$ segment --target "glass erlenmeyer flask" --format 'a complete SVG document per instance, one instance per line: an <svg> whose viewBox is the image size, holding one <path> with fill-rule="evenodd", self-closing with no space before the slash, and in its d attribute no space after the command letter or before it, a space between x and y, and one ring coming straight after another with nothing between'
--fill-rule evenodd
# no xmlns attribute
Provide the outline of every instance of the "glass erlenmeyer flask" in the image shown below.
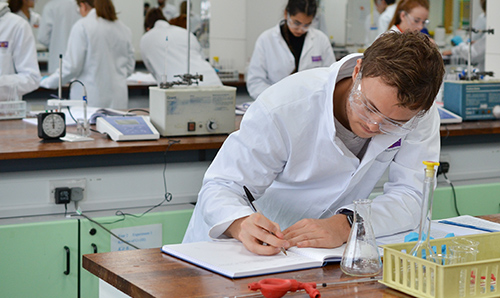
<svg viewBox="0 0 500 298"><path fill-rule="evenodd" d="M382 270L382 265L380 256L371 224L371 200L369 199L360 200L354 201L354 218L347 244L342 257L341 264L341 270L348 275L359 276L373 276L378 274Z"/></svg>

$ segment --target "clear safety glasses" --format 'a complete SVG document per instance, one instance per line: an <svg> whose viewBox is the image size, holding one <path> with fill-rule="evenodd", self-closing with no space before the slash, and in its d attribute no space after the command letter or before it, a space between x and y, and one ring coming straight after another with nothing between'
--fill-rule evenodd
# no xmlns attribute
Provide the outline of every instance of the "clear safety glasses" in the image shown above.
<svg viewBox="0 0 500 298"><path fill-rule="evenodd" d="M294 20L292 20L289 13L287 13L287 23L289 28L295 30L300 30L303 32L307 32L311 25L312 24L302 24L301 22Z"/></svg>
<svg viewBox="0 0 500 298"><path fill-rule="evenodd" d="M423 20L419 18L415 18L407 12L405 12L405 15L409 18L411 22L409 22L412 27L415 26L420 26L423 28L428 26L430 22L428 19Z"/></svg>
<svg viewBox="0 0 500 298"><path fill-rule="evenodd" d="M407 134L415 128L423 114L422 111L406 122L396 121L387 117L381 113L370 103L362 92L361 87L361 71L355 81L349 97L349 101L352 111L356 113L364 122L371 124L378 124L379 129L382 133L397 136L403 136Z"/></svg>

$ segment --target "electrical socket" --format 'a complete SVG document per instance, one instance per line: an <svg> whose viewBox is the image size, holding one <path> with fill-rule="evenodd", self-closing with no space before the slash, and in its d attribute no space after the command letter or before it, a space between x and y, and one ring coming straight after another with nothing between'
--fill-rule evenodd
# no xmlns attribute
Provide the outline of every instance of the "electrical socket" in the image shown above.
<svg viewBox="0 0 500 298"><path fill-rule="evenodd" d="M440 161L439 159L440 164L437 171L437 175L449 173L450 163L450 156L447 154L441 154L440 157Z"/></svg>
<svg viewBox="0 0 500 298"><path fill-rule="evenodd" d="M77 188L82 190L82 195L81 199L84 199L85 197L86 178L76 178L74 179L54 180L50 180L49 183L49 197L52 202L55 202L56 194L56 188L62 188L66 187L72 189Z"/></svg>

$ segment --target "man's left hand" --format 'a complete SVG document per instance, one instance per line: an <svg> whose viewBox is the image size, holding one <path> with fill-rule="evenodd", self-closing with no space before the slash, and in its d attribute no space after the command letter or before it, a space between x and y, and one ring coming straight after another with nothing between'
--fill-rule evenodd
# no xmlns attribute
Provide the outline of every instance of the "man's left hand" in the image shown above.
<svg viewBox="0 0 500 298"><path fill-rule="evenodd" d="M341 214L337 214L329 218L323 219L303 219L283 231L285 241L288 240L291 246L303 247L332 248L340 246L347 241L350 231L350 227L345 215Z"/></svg>

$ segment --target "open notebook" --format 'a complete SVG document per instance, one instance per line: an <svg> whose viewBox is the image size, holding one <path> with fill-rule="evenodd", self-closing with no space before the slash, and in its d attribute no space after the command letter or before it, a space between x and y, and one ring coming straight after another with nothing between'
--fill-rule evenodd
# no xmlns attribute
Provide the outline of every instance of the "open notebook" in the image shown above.
<svg viewBox="0 0 500 298"><path fill-rule="evenodd" d="M287 250L287 257L282 253L272 256L263 256L252 253L245 248L242 243L238 241L228 240L229 241L206 242L201 242L164 245L162 251L173 256L227 277L232 278L240 278L289 271L320 267L329 262L340 262L345 246L332 249L310 248L301 248L293 247Z"/></svg>

